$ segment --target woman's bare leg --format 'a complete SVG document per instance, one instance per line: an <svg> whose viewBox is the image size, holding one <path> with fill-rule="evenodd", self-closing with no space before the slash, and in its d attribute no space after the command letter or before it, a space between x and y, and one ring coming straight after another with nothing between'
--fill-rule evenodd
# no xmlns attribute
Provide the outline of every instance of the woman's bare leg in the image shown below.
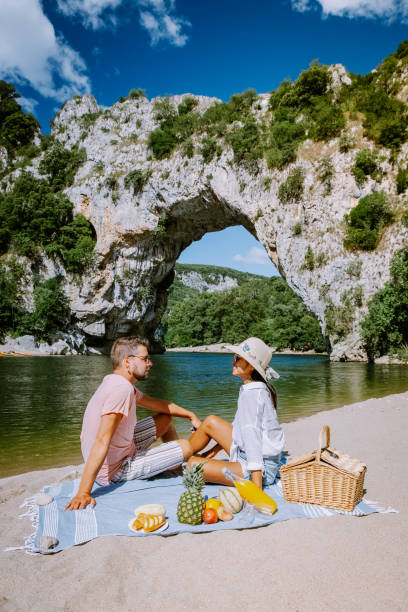
<svg viewBox="0 0 408 612"><path fill-rule="evenodd" d="M178 436L173 423L170 415L162 414L158 414L153 417L156 427L156 434L157 438L162 438L163 442L168 442L177 440Z"/></svg>
<svg viewBox="0 0 408 612"><path fill-rule="evenodd" d="M211 439L215 440L229 455L232 439L232 426L230 423L219 417L214 415L209 415L203 421L197 431L193 433L189 440L194 454L205 448Z"/></svg>
<svg viewBox="0 0 408 612"><path fill-rule="evenodd" d="M228 486L232 486L232 483L230 479L226 478L222 471L226 467L239 476L243 478L243 474L241 466L239 462L229 462L215 459L207 460L201 457L193 456L188 461L188 465L190 466L197 463L205 463L204 468L204 477L206 482L224 484Z"/></svg>
<svg viewBox="0 0 408 612"><path fill-rule="evenodd" d="M211 459L215 457L221 450L223 450L221 445L217 443L217 444L212 447L208 450L204 452L200 453L200 455L199 456L207 459Z"/></svg>

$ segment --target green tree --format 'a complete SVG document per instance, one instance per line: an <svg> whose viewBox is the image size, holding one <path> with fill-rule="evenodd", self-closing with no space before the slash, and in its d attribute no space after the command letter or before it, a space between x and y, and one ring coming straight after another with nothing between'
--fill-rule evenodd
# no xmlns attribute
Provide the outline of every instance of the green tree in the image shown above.
<svg viewBox="0 0 408 612"><path fill-rule="evenodd" d="M29 144L32 140L39 127L39 123L32 114L26 114L22 112L17 112L7 116L1 124L0 131L0 142L2 142L9 152L14 152L19 147Z"/></svg>
<svg viewBox="0 0 408 612"><path fill-rule="evenodd" d="M81 215L73 218L73 205L65 194L58 192L54 192L47 181L43 179L36 179L31 173L22 173L16 180L12 190L0 196L0 254L5 253L11 248L17 253L31 257L35 256L38 247L44 248L50 257L60 257L69 271L78 272L90 263L95 240L93 229L90 223Z"/></svg>
<svg viewBox="0 0 408 612"><path fill-rule="evenodd" d="M318 66L313 66L307 70L301 73L296 82L296 91L298 99L298 104L302 106L306 106L312 103L312 98L316 96L321 96L325 94L331 82L331 76L327 68L324 66L316 65Z"/></svg>
<svg viewBox="0 0 408 612"><path fill-rule="evenodd" d="M165 341L167 346L193 346L218 342L239 343L243 338L253 335L261 337L266 342L278 348L292 348L303 350L314 348L319 351L324 350L324 343L318 323L309 313L298 297L287 285L283 279L277 278L268 279L262 278L244 282L237 287L230 290L211 293L197 293L192 296L190 288L184 300L178 283L175 289L180 297L177 301L172 297L173 286L170 291L169 302L170 306L163 319L166 328Z"/></svg>
<svg viewBox="0 0 408 612"><path fill-rule="evenodd" d="M0 126L8 116L16 113L21 112L21 107L18 103L17 100L20 96L12 84L8 83L4 80L0 80Z"/></svg>
<svg viewBox="0 0 408 612"><path fill-rule="evenodd" d="M276 110L274 117L270 125L270 132L266 147L266 159L269 167L274 167L281 168L295 160L298 146L305 139L305 130L303 122L296 122L294 113L286 108Z"/></svg>
<svg viewBox="0 0 408 612"><path fill-rule="evenodd" d="M204 138L201 143L201 155L202 153L204 163L210 163L213 158L216 154L221 152L217 146L217 141L213 138Z"/></svg>
<svg viewBox="0 0 408 612"><path fill-rule="evenodd" d="M151 173L148 172L144 173L141 169L136 169L129 172L126 176L124 180L124 185L126 189L132 189L134 196L141 192L145 184L149 178Z"/></svg>
<svg viewBox="0 0 408 612"><path fill-rule="evenodd" d="M304 186L304 170L299 166L295 166L289 173L286 180L279 187L278 192L278 196L279 200L283 203L287 203L298 202L301 198L303 194Z"/></svg>
<svg viewBox="0 0 408 612"><path fill-rule="evenodd" d="M234 151L234 161L238 164L243 164L250 172L258 172L258 167L257 160L262 156L260 138L260 134L258 126L254 118L251 116L247 118L242 127L234 127L230 132L227 139Z"/></svg>
<svg viewBox="0 0 408 612"><path fill-rule="evenodd" d="M71 185L74 181L75 175L79 168L86 160L86 151L82 148L80 149L76 146L69 150L64 148L62 144L56 141L51 148L47 149L44 156L39 165L39 170L40 174L49 176L52 186L55 191L61 190Z"/></svg>
<svg viewBox="0 0 408 612"><path fill-rule="evenodd" d="M19 147L23 147L31 143L36 132L39 132L39 123L32 114L26 114L16 100L20 97L13 86L2 79L0 82L0 144L6 147L10 155L14 155Z"/></svg>
<svg viewBox="0 0 408 612"><path fill-rule="evenodd" d="M354 165L351 170L352 173L358 185L363 185L367 176L371 176L371 178L376 179L380 171L378 164L378 155L377 151L372 151L364 148L357 153Z"/></svg>
<svg viewBox="0 0 408 612"><path fill-rule="evenodd" d="M26 324L38 340L48 340L52 334L59 330L64 329L69 325L71 317L68 299L62 288L61 279L56 276L47 280L37 279L34 290L34 297L35 311L26 319Z"/></svg>
<svg viewBox="0 0 408 612"><path fill-rule="evenodd" d="M345 215L346 231L346 235L343 242L345 247L350 249L373 250L376 248L380 239L380 231L393 221L393 214L388 205L384 192L380 191L373 191L372 193L360 199L359 203L351 211L348 215Z"/></svg>
<svg viewBox="0 0 408 612"><path fill-rule="evenodd" d="M381 355L397 352L400 347L408 342L408 250L404 249L397 252L393 257L390 268L391 278L380 291L376 293L368 305L368 314L361 324L365 345L368 355L372 359Z"/></svg>
<svg viewBox="0 0 408 612"><path fill-rule="evenodd" d="M14 256L3 263L0 260L0 339L3 339L6 332L14 332L19 325L24 315L24 310L22 306L23 300L23 286L26 276L24 267Z"/></svg>

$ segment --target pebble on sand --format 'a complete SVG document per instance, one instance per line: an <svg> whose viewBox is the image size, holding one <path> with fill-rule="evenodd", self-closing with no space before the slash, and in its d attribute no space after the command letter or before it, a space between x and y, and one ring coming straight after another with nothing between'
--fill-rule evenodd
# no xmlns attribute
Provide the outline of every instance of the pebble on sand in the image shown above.
<svg viewBox="0 0 408 612"><path fill-rule="evenodd" d="M45 493L39 493L34 499L35 504L39 506L43 506L47 505L53 501L54 500L53 496L50 495Z"/></svg>
<svg viewBox="0 0 408 612"><path fill-rule="evenodd" d="M47 552L50 550L54 549L57 545L59 541L57 538L50 536L41 536L39 540L39 548L40 552Z"/></svg>

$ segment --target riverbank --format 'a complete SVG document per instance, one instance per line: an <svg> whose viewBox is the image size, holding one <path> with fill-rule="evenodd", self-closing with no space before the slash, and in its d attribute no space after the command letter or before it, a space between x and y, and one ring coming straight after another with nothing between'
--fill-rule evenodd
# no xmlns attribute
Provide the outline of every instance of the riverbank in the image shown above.
<svg viewBox="0 0 408 612"><path fill-rule="evenodd" d="M405 544L408 533L408 486L405 472L408 459L406 436L408 425L408 393L373 399L315 415L284 425L289 453L296 454L315 448L321 426L327 424L331 427L332 445L368 463L366 480L367 498L400 510L400 514L377 514L360 518L339 515L310 520L294 520L252 530L216 532L200 535L184 534L168 538L158 536L147 538L107 537L49 556L29 556L20 551L1 553L3 567L8 567L0 579L0 609L13 611L19 609L45 612L59 610L80 612L92 608L101 612L113 610L134 610L137 605L150 612L164 606L171 612L189 610L210 610L229 611L236 605L247 612L268 610L311 612L322 611L345 612L358 606L362 612L381 608L391 612L405 610L408 593L406 574L408 555ZM0 480L1 526L0 547L18 546L32 529L29 518L17 520L24 499L40 491L42 487L74 476L81 467L70 467L33 472Z"/></svg>
<svg viewBox="0 0 408 612"><path fill-rule="evenodd" d="M46 342L37 342L33 335L27 335L14 338L10 336L5 337L3 344L0 344L0 353L6 353L2 356L50 356L73 355L99 355L102 353L94 348L88 347L85 343L85 336L77 332L69 334L62 332L58 332L55 337L53 342L50 344Z"/></svg>
<svg viewBox="0 0 408 612"><path fill-rule="evenodd" d="M197 346L178 347L172 348L166 348L166 352L180 352L203 353L207 352L210 353L231 353L226 347L227 343L216 343L214 344L205 345ZM319 353L313 350L305 351L297 351L289 349L286 349L282 351L275 351L274 354L286 354L317 355L327 355L327 352Z"/></svg>
<svg viewBox="0 0 408 612"><path fill-rule="evenodd" d="M176 352L199 353L231 353L226 347L226 343L217 343L208 345L180 347L170 348L166 348L166 352ZM394 356L384 355L375 359L374 363L378 364L395 365L408 365L408 361L402 360ZM285 349L281 351L274 351L274 355L330 355L326 352L316 352L315 350L301 351L297 351L290 349Z"/></svg>

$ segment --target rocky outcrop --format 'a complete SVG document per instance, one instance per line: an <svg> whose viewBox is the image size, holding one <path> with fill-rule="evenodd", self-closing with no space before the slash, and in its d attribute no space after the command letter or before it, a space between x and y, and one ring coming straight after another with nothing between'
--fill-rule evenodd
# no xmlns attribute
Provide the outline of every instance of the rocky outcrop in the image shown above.
<svg viewBox="0 0 408 612"><path fill-rule="evenodd" d="M0 172L3 172L5 169L7 165L8 156L6 148L2 146L0 146Z"/></svg>
<svg viewBox="0 0 408 612"><path fill-rule="evenodd" d="M58 271L65 276L65 286L78 327L89 345L103 347L119 335L137 333L153 337L166 304L166 290L173 281L175 263L183 249L207 233L240 224L261 242L282 275L318 320L331 345L331 358L365 360L366 356L361 343L360 321L366 310L368 300L389 280L389 267L393 253L407 244L408 230L397 221L384 232L380 245L375 251L359 254L345 250L343 219L363 196L375 189L384 189L392 198L396 210L400 204L395 195L395 170L388 149L380 150L382 178L380 183L368 176L364 186L358 186L350 171L359 148L373 148L373 144L364 138L360 118L348 123L348 132L357 145L346 152L340 152L338 138L326 143L307 140L300 146L297 161L281 170L270 170L262 159L259 163L259 173L251 174L244 166L235 164L232 149L226 144L218 156L206 165L197 147L193 158L185 157L178 149L168 158L157 162L148 146L148 134L159 125L154 112L154 102L141 97L114 104L111 108L103 110L91 95L68 101L53 122L53 134L67 146L78 145L86 148L87 160L79 170L74 183L66 192L74 205L76 213L81 213L92 223L96 233L95 264L80 280L71 277L60 267ZM334 308L341 308L344 295L357 289L361 297L350 315L348 334L339 342L326 332L326 310L329 302ZM296 164L302 167L305 177L303 195L300 202L282 203L278 196L279 187ZM328 156L331 160L333 171L330 194L318 177L320 162ZM132 170L140 170L146 179L139 191L126 186L125 178ZM349 79L344 67L337 65L331 68L334 89ZM269 94L259 96L254 114L259 119L267 115ZM196 110L201 113L217 100L200 96L192 96L198 103ZM315 263L313 269L304 265L308 249L312 250ZM56 265L44 259L43 270L50 276ZM177 107L187 96L175 96L170 100ZM407 155L408 147L403 145L401 159ZM92 118L84 129L84 116Z"/></svg>
<svg viewBox="0 0 408 612"><path fill-rule="evenodd" d="M179 277L180 282L186 286L195 289L200 292L206 292L210 293L214 292L227 290L238 286L238 282L236 278L232 278L228 276L218 275L214 274L211 279L206 279L199 273L195 271L183 272L179 274L176 271L176 277Z"/></svg>
<svg viewBox="0 0 408 612"><path fill-rule="evenodd" d="M89 354L100 354L100 351L86 345L85 340L85 335L77 331L71 333L59 332L54 336L50 342L44 342L36 341L33 335L27 335L14 338L6 336L4 340L4 344L0 345L0 350L6 352L14 352L39 356L44 355L66 355Z"/></svg>

